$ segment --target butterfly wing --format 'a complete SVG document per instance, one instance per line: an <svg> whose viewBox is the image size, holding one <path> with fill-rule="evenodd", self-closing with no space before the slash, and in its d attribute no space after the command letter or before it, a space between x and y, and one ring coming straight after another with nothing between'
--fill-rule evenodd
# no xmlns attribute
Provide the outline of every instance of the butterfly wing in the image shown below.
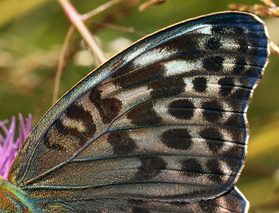
<svg viewBox="0 0 279 213"><path fill-rule="evenodd" d="M242 194L235 188L224 195L213 200L201 201L193 203L181 202L171 202L149 201L126 199L103 199L85 200L78 202L69 202L66 204L70 207L67 208L67 212L88 212L88 208L91 212L106 213L110 212L125 213L131 212L146 213L173 213L171 212L180 213L192 212L205 213L239 213L246 212L249 206L248 202L244 199ZM49 207L47 210L51 212L58 212L53 210L53 206ZM66 207L65 203L63 207Z"/></svg>
<svg viewBox="0 0 279 213"><path fill-rule="evenodd" d="M96 200L95 205L97 205L101 212L116 212L121 213L134 212L163 213L167 212L169 213L173 212L180 213L192 212L205 213L240 213L248 211L249 204L248 202L238 190L239 189L235 188L222 196L212 200L202 201L197 202L193 203L179 202L174 203L172 202L165 202L165 203L153 201L131 200L116 199L106 200ZM78 210L81 212L85 211L81 205Z"/></svg>
<svg viewBox="0 0 279 213"><path fill-rule="evenodd" d="M157 209L161 202L178 202L191 203L216 198L232 189L243 167L248 137L248 128L246 113L253 91L262 75L269 54L268 37L264 24L256 16L244 13L224 12L201 17L166 28L141 40L111 59L86 77L58 101L36 125L20 151L11 169L9 180L19 186L31 196L46 199L59 199L68 201L90 202L105 201L109 203L121 198L121 203L127 201L147 201ZM245 199L239 198L240 203Z"/></svg>

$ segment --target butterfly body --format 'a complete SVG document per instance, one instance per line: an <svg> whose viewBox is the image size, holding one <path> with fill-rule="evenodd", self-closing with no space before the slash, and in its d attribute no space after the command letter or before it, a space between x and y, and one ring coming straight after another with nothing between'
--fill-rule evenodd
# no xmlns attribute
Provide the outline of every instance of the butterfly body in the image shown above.
<svg viewBox="0 0 279 213"><path fill-rule="evenodd" d="M255 87L261 78L269 55L268 37L264 24L255 16L243 13L226 12L208 15L174 25L144 38L108 61L86 77L61 98L36 125L20 151L10 171L9 181L25 193L28 198L34 198L41 208L46 211L67 212L165 212L246 212L248 207L247 201L234 186L243 167L247 147L248 131L246 112Z"/></svg>
<svg viewBox="0 0 279 213"><path fill-rule="evenodd" d="M39 208L35 208L36 204L34 204L34 198L33 200L29 198L28 197L25 193L16 186L5 180L1 177L0 178L0 193L1 203L0 201L1 212L35 212L36 209L39 210Z"/></svg>

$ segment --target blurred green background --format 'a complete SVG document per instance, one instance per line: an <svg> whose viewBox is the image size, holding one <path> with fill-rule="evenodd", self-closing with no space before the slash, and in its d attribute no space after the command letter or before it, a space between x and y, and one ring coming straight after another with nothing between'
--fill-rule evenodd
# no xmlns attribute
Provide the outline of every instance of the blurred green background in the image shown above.
<svg viewBox="0 0 279 213"><path fill-rule="evenodd" d="M42 116L51 105L55 74L60 51L70 25L68 20L57 1L53 0L0 0L0 7L0 120L9 119L14 115L21 113L25 116L30 113L34 115L34 123ZM279 212L279 120L279 56L272 55L264 77L262 81L256 90L248 114L251 131L246 166L237 185L250 202L251 206L250 212ZM141 12L137 8L139 0L126 0L124 6L115 6L89 20L88 26L96 36L107 57L111 56L146 34L153 32L169 25L186 19L209 13L227 10L227 5L233 3L252 4L260 4L260 1L252 0L217 0L213 1L207 0L175 0L157 7L153 7ZM79 35L75 33L70 44L60 84L60 95L63 94L97 65L96 60L89 55ZM72 2L80 13L85 13L107 2L103 0L73 0ZM271 18L264 18L269 30L271 38L275 43L279 44L279 19ZM113 24L127 28L127 30L131 27L136 31L131 33L126 31L105 27L99 23ZM274 2L279 5L279 1Z"/></svg>

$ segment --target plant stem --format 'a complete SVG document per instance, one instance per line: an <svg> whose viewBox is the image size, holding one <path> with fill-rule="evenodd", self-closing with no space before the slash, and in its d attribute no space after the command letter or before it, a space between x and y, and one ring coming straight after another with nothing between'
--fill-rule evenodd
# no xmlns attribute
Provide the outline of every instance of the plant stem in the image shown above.
<svg viewBox="0 0 279 213"><path fill-rule="evenodd" d="M82 18L80 15L73 6L68 0L58 0L58 1L62 6L66 14L71 22L79 32L85 41L86 43L97 58L100 63L102 63L106 61L106 58L103 53L101 49L85 25L82 20Z"/></svg>

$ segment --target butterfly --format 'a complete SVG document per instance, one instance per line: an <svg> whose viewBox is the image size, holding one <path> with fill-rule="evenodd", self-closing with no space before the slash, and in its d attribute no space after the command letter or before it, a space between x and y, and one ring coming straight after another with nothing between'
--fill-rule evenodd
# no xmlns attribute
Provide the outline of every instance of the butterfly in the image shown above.
<svg viewBox="0 0 279 213"><path fill-rule="evenodd" d="M235 185L244 164L247 149L248 129L246 114L254 89L261 79L269 57L269 40L265 24L255 15L237 12L221 12L203 16L182 22L161 30L140 40L106 62L83 79L69 91L47 112L30 133L14 162L9 174L9 181L0 180L0 205L3 212L80 212L203 212L248 212L249 203Z"/></svg>

